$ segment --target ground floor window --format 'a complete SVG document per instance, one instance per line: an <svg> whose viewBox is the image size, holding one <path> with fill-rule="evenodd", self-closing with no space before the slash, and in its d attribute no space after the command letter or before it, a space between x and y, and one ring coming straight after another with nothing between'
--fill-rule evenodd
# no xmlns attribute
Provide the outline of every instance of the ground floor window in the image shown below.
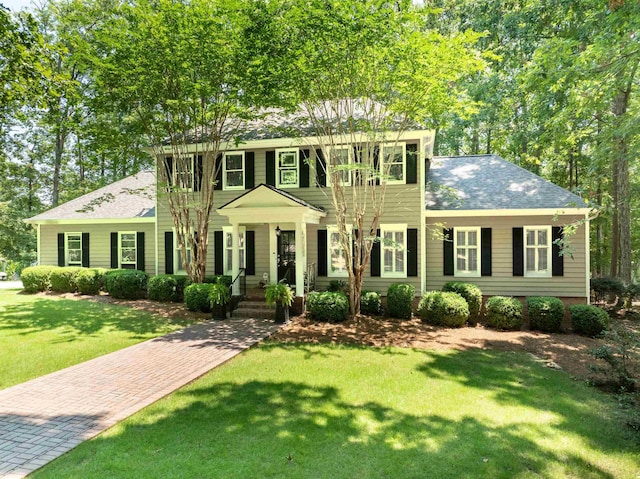
<svg viewBox="0 0 640 479"><path fill-rule="evenodd" d="M328 238L327 242L328 276L333 277L347 277L348 273L347 254L340 241L339 231L337 226L327 226L327 234ZM347 225L346 230L351 231L351 225Z"/></svg>
<svg viewBox="0 0 640 479"><path fill-rule="evenodd" d="M225 275L232 275L233 269L232 255L233 247L233 240L232 227L223 227L224 243L224 250L223 248L225 271ZM246 268L246 227L239 227L238 236L239 266L240 269Z"/></svg>
<svg viewBox="0 0 640 479"><path fill-rule="evenodd" d="M188 233L184 235L184 239L186 246L186 265L183 261L180 246L180 240L174 227L173 231L175 240L174 245L174 263L177 267L175 269L176 273L186 273L187 269L187 265L191 263L192 259L192 251L191 246L190 235L195 235L192 228Z"/></svg>
<svg viewBox="0 0 640 479"><path fill-rule="evenodd" d="M66 266L82 266L82 233L65 233Z"/></svg>
<svg viewBox="0 0 640 479"><path fill-rule="evenodd" d="M455 268L455 275L460 276L475 277L480 276L480 263L479 259L480 241L480 227L471 227L457 228L454 229Z"/></svg>
<svg viewBox="0 0 640 479"><path fill-rule="evenodd" d="M525 249L525 276L538 277L551 277L552 273L551 268L551 226L531 226L529 227L524 227Z"/></svg>
<svg viewBox="0 0 640 479"><path fill-rule="evenodd" d="M407 249L406 245L407 235L406 233L407 229L406 223L401 225L381 225L381 238L382 272L381 277L394 277L398 278L407 276L406 269L406 255Z"/></svg>
<svg viewBox="0 0 640 479"><path fill-rule="evenodd" d="M118 232L118 248L120 259L120 267L126 269L136 269L137 263L137 249L136 232Z"/></svg>

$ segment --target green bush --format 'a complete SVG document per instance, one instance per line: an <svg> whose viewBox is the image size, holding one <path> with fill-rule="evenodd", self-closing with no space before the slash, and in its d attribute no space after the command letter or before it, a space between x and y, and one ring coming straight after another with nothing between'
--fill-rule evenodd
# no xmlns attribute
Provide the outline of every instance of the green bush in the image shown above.
<svg viewBox="0 0 640 479"><path fill-rule="evenodd" d="M619 278L605 277L597 277L590 280L590 286L594 296L594 300L598 302L603 302L607 300L607 296L612 295L618 297L623 296L625 289L624 283Z"/></svg>
<svg viewBox="0 0 640 479"><path fill-rule="evenodd" d="M113 297L119 299L139 299L146 297L146 292L148 277L145 272L137 270L127 269L117 269L108 271L105 275L106 291Z"/></svg>
<svg viewBox="0 0 640 479"><path fill-rule="evenodd" d="M101 268L84 268L78 273L76 278L78 291L82 294L89 295L95 295L106 289L105 282L105 275L108 270Z"/></svg>
<svg viewBox="0 0 640 479"><path fill-rule="evenodd" d="M591 337L597 336L608 329L610 320L609 316L606 311L598 307L591 305L573 305L568 307L571 314L573 329L575 333Z"/></svg>
<svg viewBox="0 0 640 479"><path fill-rule="evenodd" d="M559 298L553 297L540 297L536 296L526 298L527 308L530 320L530 325L531 329L547 332L556 332L560 331L562 322L565 312L564 304Z"/></svg>
<svg viewBox="0 0 640 479"><path fill-rule="evenodd" d="M22 272L21 278L25 292L31 293L48 291L51 286L50 281L50 277L53 271L60 268L56 266L41 265L37 266L25 268Z"/></svg>
<svg viewBox="0 0 640 479"><path fill-rule="evenodd" d="M50 286L52 291L60 293L74 293L78 291L77 280L77 275L85 268L77 267L58 267L51 272L50 279Z"/></svg>
<svg viewBox="0 0 640 479"><path fill-rule="evenodd" d="M348 294L348 283L342 280L338 280L334 279L335 280L330 280L327 289L328 292L341 292L345 294Z"/></svg>
<svg viewBox="0 0 640 479"><path fill-rule="evenodd" d="M431 291L424 294L420 301L418 308L418 314L421 320L431 324L448 327L460 327L464 325L469 318L469 307L467 301L459 294L455 292L451 292Z"/></svg>
<svg viewBox="0 0 640 479"><path fill-rule="evenodd" d="M523 321L522 310L522 305L518 299L512 297L494 296L487 300L486 305L486 312L487 324L491 327L502 330L519 330L522 326Z"/></svg>
<svg viewBox="0 0 640 479"><path fill-rule="evenodd" d="M631 310L632 306L632 301L640 299L640 283L631 283L626 286L624 294L625 302L625 307Z"/></svg>
<svg viewBox="0 0 640 479"><path fill-rule="evenodd" d="M413 285L404 283L395 283L390 285L387 292L387 311L389 316L401 319L410 319L412 314L413 302L415 295L415 288Z"/></svg>
<svg viewBox="0 0 640 479"><path fill-rule="evenodd" d="M148 285L148 298L155 301L172 302L182 302L184 298L184 289L190 282L188 276L180 275L159 275L149 278Z"/></svg>
<svg viewBox="0 0 640 479"><path fill-rule="evenodd" d="M312 292L307 295L306 309L311 318L322 321L335 322L340 322L346 320L349 312L349 301L345 294L340 292Z"/></svg>
<svg viewBox="0 0 640 479"><path fill-rule="evenodd" d="M227 286L231 286L231 284L233 280L231 276L229 275L209 275L204 278L204 279L203 283L210 284L214 284L220 282L221 282Z"/></svg>
<svg viewBox="0 0 640 479"><path fill-rule="evenodd" d="M198 311L207 313L211 312L210 298L209 297L215 283L194 283L187 286L184 290L184 302L190 311Z"/></svg>
<svg viewBox="0 0 640 479"><path fill-rule="evenodd" d="M475 323L479 318L482 305L482 293L479 287L474 284L456 281L447 282L443 287L442 290L446 292L452 292L457 293L465 299L468 305L469 311L469 318L471 322Z"/></svg>
<svg viewBox="0 0 640 479"><path fill-rule="evenodd" d="M361 291L361 297L360 310L362 314L375 315L379 315L382 309L381 300L381 296L379 293L372 291Z"/></svg>

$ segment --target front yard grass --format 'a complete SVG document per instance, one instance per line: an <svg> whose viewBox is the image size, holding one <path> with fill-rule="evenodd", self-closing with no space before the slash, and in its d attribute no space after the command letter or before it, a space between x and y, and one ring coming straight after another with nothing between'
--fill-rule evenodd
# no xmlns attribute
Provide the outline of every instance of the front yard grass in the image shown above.
<svg viewBox="0 0 640 479"><path fill-rule="evenodd" d="M125 307L82 300L64 299L52 296L22 294L16 290L0 290L0 389L79 363L186 326L189 322L166 319Z"/></svg>
<svg viewBox="0 0 640 479"><path fill-rule="evenodd" d="M283 344L273 342L254 348L195 382L138 413L33 474L38 478L248 478L500 478L569 477L592 478L637 478L640 462L637 440L622 424L613 401L598 391L570 378L566 373L545 368L524 353L479 350L438 352L406 349L319 345Z"/></svg>

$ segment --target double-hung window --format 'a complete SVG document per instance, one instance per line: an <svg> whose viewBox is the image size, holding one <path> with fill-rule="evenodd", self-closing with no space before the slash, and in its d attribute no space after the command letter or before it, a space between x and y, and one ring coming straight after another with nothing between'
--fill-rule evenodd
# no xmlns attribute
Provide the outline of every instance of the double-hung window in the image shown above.
<svg viewBox="0 0 640 479"><path fill-rule="evenodd" d="M179 157L177 161L174 158L174 184L179 188L187 190L193 190L194 170L194 159L193 155Z"/></svg>
<svg viewBox="0 0 640 479"><path fill-rule="evenodd" d="M348 146L341 146L331 149L330 151L329 174L330 172L331 184L337 180L341 185L347 186L351 186L351 172L349 166L353 160L352 148Z"/></svg>
<svg viewBox="0 0 640 479"><path fill-rule="evenodd" d="M239 152L225 152L223 159L223 190L243 190L245 187L245 154L244 150Z"/></svg>
<svg viewBox="0 0 640 479"><path fill-rule="evenodd" d="M382 148L382 174L387 184L405 184L406 156L406 144L402 143L391 143L389 144L384 144Z"/></svg>
<svg viewBox="0 0 640 479"><path fill-rule="evenodd" d="M126 269L136 269L137 261L137 251L136 232L119 232L118 237L119 243L118 248L120 259L120 267Z"/></svg>
<svg viewBox="0 0 640 479"><path fill-rule="evenodd" d="M179 242L175 227L174 230L175 245L174 256L174 264L177 265L176 270L177 273L183 274L186 272L188 264L191 263L192 256L191 243L189 239L189 235L193 235L194 233L192 229L190 229L189 233L184 235L184 241L186 245L186 257L187 264L182 261L182 257Z"/></svg>
<svg viewBox="0 0 640 479"><path fill-rule="evenodd" d="M299 149L278 149L276 152L276 168L277 166L276 180L278 188L297 188L299 185Z"/></svg>
<svg viewBox="0 0 640 479"><path fill-rule="evenodd" d="M551 259L552 249L551 240L552 238L550 226L524 226L525 252L525 276L532 277L552 277Z"/></svg>
<svg viewBox="0 0 640 479"><path fill-rule="evenodd" d="M454 228L454 249L455 253L454 272L455 276L480 277L480 227L470 227L458 228Z"/></svg>
<svg viewBox="0 0 640 479"><path fill-rule="evenodd" d="M82 266L82 233L65 233L66 261L66 266Z"/></svg>
<svg viewBox="0 0 640 479"><path fill-rule="evenodd" d="M327 251L328 265L327 271L329 277L348 277L348 269L347 254L341 243L339 231L337 226L327 226L327 243L328 253ZM347 225L346 230L350 232L351 230L351 226ZM349 244L351 244L351 236L349 233Z"/></svg>
<svg viewBox="0 0 640 479"><path fill-rule="evenodd" d="M398 224L394 225L390 224L388 225L381 225L381 245L382 265L381 276L391 278L395 277L398 278L407 276L406 267L406 243L407 237L406 232L407 228L407 224Z"/></svg>
<svg viewBox="0 0 640 479"><path fill-rule="evenodd" d="M228 226L229 227L223 227L224 243L224 248L223 252L224 256L224 269L226 275L231 275L233 270L232 254L233 248L233 242L232 227ZM245 227L239 227L238 238L239 264L239 269L246 268L246 231Z"/></svg>

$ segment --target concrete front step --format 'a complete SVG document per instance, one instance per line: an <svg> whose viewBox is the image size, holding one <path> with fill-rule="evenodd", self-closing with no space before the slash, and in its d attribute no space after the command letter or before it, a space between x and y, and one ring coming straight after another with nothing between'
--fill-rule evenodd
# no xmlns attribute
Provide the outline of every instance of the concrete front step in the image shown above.
<svg viewBox="0 0 640 479"><path fill-rule="evenodd" d="M256 308L244 307L240 306L232 312L232 318L243 318L266 319L275 319L275 309L271 308Z"/></svg>
<svg viewBox="0 0 640 479"><path fill-rule="evenodd" d="M258 309L270 309L268 310L274 309L273 306L269 306L263 299L263 301L249 300L244 300L239 303L237 307L240 308L247 307L245 308Z"/></svg>

